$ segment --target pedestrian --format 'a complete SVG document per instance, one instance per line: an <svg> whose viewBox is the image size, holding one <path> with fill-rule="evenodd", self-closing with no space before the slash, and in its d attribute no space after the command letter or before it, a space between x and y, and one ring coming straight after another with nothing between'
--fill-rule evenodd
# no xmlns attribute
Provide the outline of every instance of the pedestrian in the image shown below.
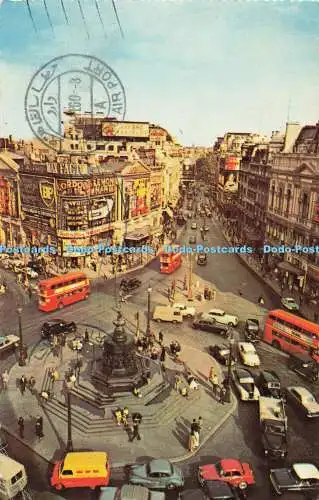
<svg viewBox="0 0 319 500"><path fill-rule="evenodd" d="M9 374L7 370L5 370L2 374L2 386L4 391L7 390L9 381Z"/></svg>
<svg viewBox="0 0 319 500"><path fill-rule="evenodd" d="M140 390L136 384L133 388L133 391L132 391L135 396L139 398L142 398L142 394L141 394Z"/></svg>
<svg viewBox="0 0 319 500"><path fill-rule="evenodd" d="M34 376L31 376L28 383L28 387L32 395L33 393L34 395L34 389L36 382L36 380Z"/></svg>
<svg viewBox="0 0 319 500"><path fill-rule="evenodd" d="M20 434L21 439L24 439L24 421L23 417L20 417L18 420L19 432L19 436Z"/></svg>
<svg viewBox="0 0 319 500"><path fill-rule="evenodd" d="M189 435L189 441L188 448L190 452L193 452L195 450L196 446L196 439L195 434L192 430Z"/></svg>
<svg viewBox="0 0 319 500"><path fill-rule="evenodd" d="M317 323L318 321L318 312L315 311L314 314L314 322Z"/></svg>
<svg viewBox="0 0 319 500"><path fill-rule="evenodd" d="M29 286L28 291L29 298L31 301L32 297L32 290L31 286Z"/></svg>
<svg viewBox="0 0 319 500"><path fill-rule="evenodd" d="M163 334L161 330L158 335L159 339L159 341L158 341L161 346L163 343Z"/></svg>
<svg viewBox="0 0 319 500"><path fill-rule="evenodd" d="M26 375L22 375L20 379L20 382L19 382L21 394L24 395L24 393L26 389L27 384L27 380L25 376Z"/></svg>
<svg viewBox="0 0 319 500"><path fill-rule="evenodd" d="M120 426L122 423L122 412L121 408L118 407L115 411L115 416L117 424L118 425Z"/></svg>
<svg viewBox="0 0 319 500"><path fill-rule="evenodd" d="M125 428L129 427L128 426L129 411L127 407L125 407L122 412L122 422Z"/></svg>
<svg viewBox="0 0 319 500"><path fill-rule="evenodd" d="M226 394L227 392L225 386L223 385L220 390L220 402L223 406L226 401Z"/></svg>
<svg viewBox="0 0 319 500"><path fill-rule="evenodd" d="M182 382L181 378L177 375L175 375L174 389L177 391L179 391L180 386Z"/></svg>
<svg viewBox="0 0 319 500"><path fill-rule="evenodd" d="M85 343L89 343L90 340L89 335L88 329L86 327L84 337L84 341Z"/></svg>
<svg viewBox="0 0 319 500"><path fill-rule="evenodd" d="M37 417L35 427L35 431L36 435L39 439L40 440L44 437L43 430L43 418L41 417Z"/></svg>
<svg viewBox="0 0 319 500"><path fill-rule="evenodd" d="M200 434L200 433L202 429L202 417L200 416L198 417L197 426L197 430L199 434Z"/></svg>
<svg viewBox="0 0 319 500"><path fill-rule="evenodd" d="M46 391L42 391L41 393L41 397L43 401L43 402L47 403L50 397L50 393Z"/></svg>
<svg viewBox="0 0 319 500"><path fill-rule="evenodd" d="M210 380L213 386L213 393L216 397L218 393L219 384L218 381L218 377L216 373L214 373Z"/></svg>
<svg viewBox="0 0 319 500"><path fill-rule="evenodd" d="M166 355L166 351L164 346L163 345L160 356L160 361L163 363L165 363Z"/></svg>
<svg viewBox="0 0 319 500"><path fill-rule="evenodd" d="M197 426L197 422L195 418L194 418L191 425L191 432L194 432L198 430Z"/></svg>
<svg viewBox="0 0 319 500"><path fill-rule="evenodd" d="M303 302L303 297L304 296L300 295L299 302L300 308L302 306Z"/></svg>
<svg viewBox="0 0 319 500"><path fill-rule="evenodd" d="M139 412L135 412L137 413L132 414L132 419L133 423L135 422L139 424L140 424L142 420L142 416Z"/></svg>
<svg viewBox="0 0 319 500"><path fill-rule="evenodd" d="M141 437L139 433L139 424L137 420L133 421L133 431L131 436L129 440L132 442L136 437L139 440L141 440Z"/></svg>
<svg viewBox="0 0 319 500"><path fill-rule="evenodd" d="M262 296L261 295L258 299L258 304L259 302L260 306L264 305L264 300Z"/></svg>
<svg viewBox="0 0 319 500"><path fill-rule="evenodd" d="M58 370L55 368L52 373L51 379L52 383L52 390L56 381L57 382L58 381L60 376Z"/></svg>

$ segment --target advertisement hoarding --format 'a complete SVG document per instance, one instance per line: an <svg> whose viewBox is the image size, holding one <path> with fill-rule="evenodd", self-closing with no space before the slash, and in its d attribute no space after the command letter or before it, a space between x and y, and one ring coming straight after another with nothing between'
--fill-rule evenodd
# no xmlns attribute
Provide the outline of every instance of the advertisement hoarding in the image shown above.
<svg viewBox="0 0 319 500"><path fill-rule="evenodd" d="M120 122L108 122L102 124L102 136L113 137L130 137L149 138L149 123Z"/></svg>
<svg viewBox="0 0 319 500"><path fill-rule="evenodd" d="M233 156L225 159L225 170L230 171L239 171L240 163L240 158L238 158Z"/></svg>

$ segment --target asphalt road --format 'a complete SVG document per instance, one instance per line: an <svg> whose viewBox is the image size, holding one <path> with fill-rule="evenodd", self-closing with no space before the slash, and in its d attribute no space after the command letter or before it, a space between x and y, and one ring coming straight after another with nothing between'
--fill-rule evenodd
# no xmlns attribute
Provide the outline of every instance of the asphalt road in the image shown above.
<svg viewBox="0 0 319 500"><path fill-rule="evenodd" d="M239 403L237 412L201 450L197 456L181 465L186 477L186 488L193 488L197 486L196 473L198 465L208 463L219 457L235 457L249 462L255 472L257 485L251 490L250 499L255 500L268 500L275 497L270 490L267 474L268 466L261 447L256 403ZM47 315L38 311L35 302L25 306L23 312L23 328L25 341L29 344L38 341L41 324L49 317L57 317L95 325L108 331L111 330L114 314L110 314L110 309L114 308L114 280L107 282L97 281L89 300L72 306L60 312ZM238 296L239 289L245 298L255 303L260 295L265 296L267 309L276 308L279 304L278 298L267 290L251 271L246 268L235 255L215 255L209 257L208 265L204 267L196 266L195 273L210 281L222 292L232 292ZM289 444L289 460L319 461L319 441L318 424L307 422L288 406ZM153 262L149 267L135 273L143 282L141 289L130 298L127 316L132 319L131 310L135 309L146 310L147 289L149 285L165 290L172 277L161 276L158 272L158 262ZM297 376L286 369L286 359L283 354L264 344L259 344L257 349L261 359L263 368L276 370L284 386L302 382ZM3 318L1 329L5 332L17 332L18 325L13 294L0 297L0 311ZM199 331L194 339L194 330L189 326L178 327L181 340L204 350L209 344L222 342L219 337ZM205 219L210 228L206 245L228 245L222 235L218 221ZM87 491L66 492L65 498L81 500L91 498L91 493ZM114 484L122 484L125 480L124 470L115 470L112 477ZM188 245L189 234L197 233L198 242L200 242L200 232L187 229L183 239ZM12 355L3 359L2 366L10 365L14 359ZM175 326L167 326L167 333L174 333ZM33 487L38 490L39 483L34 480ZM234 296L232 308L236 308L236 296ZM293 500L293 495L281 497ZM198 228L203 220L198 218ZM314 392L318 395L318 387Z"/></svg>

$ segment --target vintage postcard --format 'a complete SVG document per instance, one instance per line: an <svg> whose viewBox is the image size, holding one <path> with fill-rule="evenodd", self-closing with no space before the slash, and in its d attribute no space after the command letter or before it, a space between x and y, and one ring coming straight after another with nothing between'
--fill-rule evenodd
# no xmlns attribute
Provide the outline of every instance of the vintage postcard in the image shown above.
<svg viewBox="0 0 319 500"><path fill-rule="evenodd" d="M319 494L319 112L319 12L317 2L205 0L0 0L0 499L144 500L187 499L268 500L281 497L317 499Z"/></svg>

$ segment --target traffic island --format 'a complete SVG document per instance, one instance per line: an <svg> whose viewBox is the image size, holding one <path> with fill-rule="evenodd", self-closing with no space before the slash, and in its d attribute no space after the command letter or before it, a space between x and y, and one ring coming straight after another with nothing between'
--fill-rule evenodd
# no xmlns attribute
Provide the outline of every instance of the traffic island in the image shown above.
<svg viewBox="0 0 319 500"><path fill-rule="evenodd" d="M191 423L194 418L202 417L203 425L200 438L200 447L215 432L235 410L236 401L233 397L231 403L223 405L216 400L207 375L213 365L221 381L222 375L219 365L206 353L182 344L182 362L176 363L171 356L167 355L164 367L157 361L150 365L153 372L151 382L140 389L141 397L136 397L130 392L115 392L107 394L95 388L91 378L93 356L98 357L102 341L101 332L91 336L89 343L85 344L81 354L72 351L68 345L62 348L58 357L54 356L49 345L41 343L34 347L28 365L23 368L15 364L11 370L8 390L1 394L2 422L4 428L37 454L49 462L60 459L69 443L68 428L68 408L65 390L65 376L81 356L82 364L79 375L70 390L72 443L74 449L105 450L109 452L113 467L145 461L146 457L171 459L173 461L181 461L195 453L188 452L188 442ZM114 413L118 407L122 408L127 407L131 415L136 412L142 414L142 422L140 426L141 441L130 442L127 430L121 425L117 425ZM189 391L189 397L183 397L175 387L176 376L186 381L184 376L186 367L198 381L199 389ZM36 378L36 384L32 394L27 388L22 396L17 383L23 375ZM56 368L60 378L55 382L51 391L53 395L46 401L41 397L41 393L48 392L48 371ZM44 437L39 439L35 433L35 421L40 415L43 419L43 429ZM22 415L25 425L23 438L19 437L18 420ZM99 342L92 342L93 338L100 338Z"/></svg>

